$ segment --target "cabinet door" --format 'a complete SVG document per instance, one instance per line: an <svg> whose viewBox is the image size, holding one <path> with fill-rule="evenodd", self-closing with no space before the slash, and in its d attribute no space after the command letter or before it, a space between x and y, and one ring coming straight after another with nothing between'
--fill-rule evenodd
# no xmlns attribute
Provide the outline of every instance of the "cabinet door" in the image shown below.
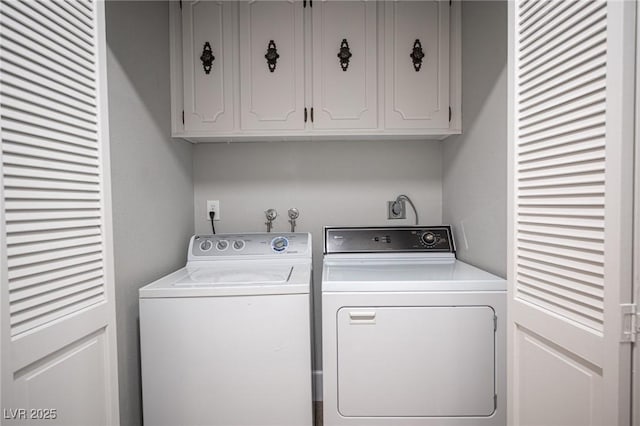
<svg viewBox="0 0 640 426"><path fill-rule="evenodd" d="M302 2L288 1L242 1L240 5L240 60L241 126L242 130L301 130L305 128L304 115L304 57L303 6ZM275 58L271 65L266 57L271 52Z"/></svg>
<svg viewBox="0 0 640 426"><path fill-rule="evenodd" d="M377 128L377 23L376 2L366 1L316 1L312 9L313 27L313 89L314 129L368 129ZM347 60L341 62L338 55L342 51L346 54Z"/></svg>
<svg viewBox="0 0 640 426"><path fill-rule="evenodd" d="M182 27L183 31L184 93L184 119L186 131L228 131L233 129L233 64L232 41L235 15L233 3L222 1L193 1L183 3ZM209 67L204 64L207 54L213 55L214 60Z"/></svg>
<svg viewBox="0 0 640 426"><path fill-rule="evenodd" d="M433 1L389 1L385 5L385 127L393 129L412 128L448 128L449 112L449 2ZM411 56L414 50L418 51L420 47L424 56L420 64L414 64L414 60Z"/></svg>

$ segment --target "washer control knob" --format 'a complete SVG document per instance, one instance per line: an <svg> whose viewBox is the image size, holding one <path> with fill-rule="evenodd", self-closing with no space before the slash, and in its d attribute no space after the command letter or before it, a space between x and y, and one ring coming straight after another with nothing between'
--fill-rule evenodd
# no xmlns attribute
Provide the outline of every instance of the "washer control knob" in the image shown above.
<svg viewBox="0 0 640 426"><path fill-rule="evenodd" d="M283 237L277 237L273 239L272 238L271 245L272 249L277 252L284 252L288 248L289 242L287 238Z"/></svg>
<svg viewBox="0 0 640 426"><path fill-rule="evenodd" d="M426 232L421 235L422 242L428 246L433 246L436 242L436 237L434 233L430 232Z"/></svg>
<svg viewBox="0 0 640 426"><path fill-rule="evenodd" d="M245 241L243 240L235 240L233 243L233 249L238 251L244 249L245 245Z"/></svg>
<svg viewBox="0 0 640 426"><path fill-rule="evenodd" d="M210 250L212 248L213 244L210 240L205 240L201 242L199 246L201 251L205 252Z"/></svg>
<svg viewBox="0 0 640 426"><path fill-rule="evenodd" d="M219 240L216 245L217 250L222 251L226 250L229 246L229 242L226 240Z"/></svg>

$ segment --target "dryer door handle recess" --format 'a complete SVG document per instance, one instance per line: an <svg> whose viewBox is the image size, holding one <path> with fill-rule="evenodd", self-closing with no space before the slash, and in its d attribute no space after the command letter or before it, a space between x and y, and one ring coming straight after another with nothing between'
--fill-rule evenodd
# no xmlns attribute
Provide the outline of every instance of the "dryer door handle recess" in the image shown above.
<svg viewBox="0 0 640 426"><path fill-rule="evenodd" d="M349 312L350 324L375 324L376 312L374 311L353 311Z"/></svg>

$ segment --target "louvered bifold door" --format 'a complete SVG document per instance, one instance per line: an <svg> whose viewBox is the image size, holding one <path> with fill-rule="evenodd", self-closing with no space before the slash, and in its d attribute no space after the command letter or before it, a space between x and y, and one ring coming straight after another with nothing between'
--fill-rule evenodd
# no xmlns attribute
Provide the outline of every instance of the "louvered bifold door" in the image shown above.
<svg viewBox="0 0 640 426"><path fill-rule="evenodd" d="M630 361L630 343L624 342L620 305L630 296L631 274L631 190L633 110L633 51L635 6L633 2L579 1L525 1L510 3L509 24L509 168L509 294L509 425L628 425Z"/></svg>
<svg viewBox="0 0 640 426"><path fill-rule="evenodd" d="M2 393L3 420L10 422L55 420L56 424L117 424L118 418L110 215L104 23L104 3L81 0L3 1L0 5L0 117L2 174L0 189L1 274L0 311L2 322Z"/></svg>

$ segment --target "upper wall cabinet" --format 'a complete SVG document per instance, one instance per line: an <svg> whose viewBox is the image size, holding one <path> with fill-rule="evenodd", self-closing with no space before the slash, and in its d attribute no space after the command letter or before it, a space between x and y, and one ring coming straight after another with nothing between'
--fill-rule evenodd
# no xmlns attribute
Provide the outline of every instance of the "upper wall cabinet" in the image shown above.
<svg viewBox="0 0 640 426"><path fill-rule="evenodd" d="M190 131L206 132L212 134L219 132L231 132L234 128L233 64L234 60L233 35L238 32L235 17L235 8L229 1L196 1L192 2L183 2L182 17L182 34L184 82L172 82L177 84L184 83L184 126L186 133Z"/></svg>
<svg viewBox="0 0 640 426"><path fill-rule="evenodd" d="M314 109L313 129L376 129L378 125L377 36L377 3L370 1L316 1L313 5L312 15L313 99L311 103Z"/></svg>
<svg viewBox="0 0 640 426"><path fill-rule="evenodd" d="M326 138L355 139L386 138L440 139L461 132L460 101L460 2L436 1L304 0L198 1L170 2L171 22L172 135L196 142L216 141Z"/></svg>
<svg viewBox="0 0 640 426"><path fill-rule="evenodd" d="M387 128L392 129L446 128L449 124L449 2L431 1L390 1L385 3L385 123Z"/></svg>
<svg viewBox="0 0 640 426"><path fill-rule="evenodd" d="M304 116L305 99L304 92L304 18L302 5L292 1L244 1L239 3L240 15L240 96L241 130L305 130Z"/></svg>

